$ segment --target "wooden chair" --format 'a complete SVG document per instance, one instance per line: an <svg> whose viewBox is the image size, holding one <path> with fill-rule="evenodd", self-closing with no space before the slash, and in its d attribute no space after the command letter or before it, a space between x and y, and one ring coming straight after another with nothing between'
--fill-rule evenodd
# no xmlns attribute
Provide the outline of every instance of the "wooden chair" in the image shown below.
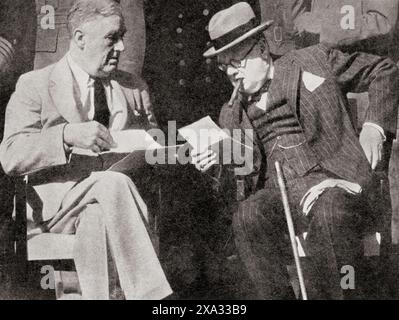
<svg viewBox="0 0 399 320"><path fill-rule="evenodd" d="M74 235L68 235L44 233L40 233L28 230L27 211L29 207L26 200L29 183L29 177L17 179L15 185L15 229L16 251L17 261L19 268L20 280L25 283L33 286L39 288L42 278L47 275L49 280L48 287L42 289L54 290L56 299L66 299L65 291L74 292L74 297L78 298L80 291L78 284L77 277L74 271L73 252L75 237ZM45 269L46 274L39 273Z"/></svg>
<svg viewBox="0 0 399 320"><path fill-rule="evenodd" d="M47 276L52 277L54 283L54 287L49 289L55 289L55 296L57 300L62 300L81 299L81 293L73 259L73 251L75 239L75 235L55 234L38 232L33 230L29 230L29 223L27 220L29 206L27 202L27 190L36 184L27 176L15 180L15 233L17 264L19 267L19 279L24 283L33 285L38 288L45 274L39 274L43 271L54 273ZM154 232L154 245L157 252L159 245L158 228L158 216L161 194L161 188L159 183L155 183L153 197L157 197L149 206L150 227Z"/></svg>

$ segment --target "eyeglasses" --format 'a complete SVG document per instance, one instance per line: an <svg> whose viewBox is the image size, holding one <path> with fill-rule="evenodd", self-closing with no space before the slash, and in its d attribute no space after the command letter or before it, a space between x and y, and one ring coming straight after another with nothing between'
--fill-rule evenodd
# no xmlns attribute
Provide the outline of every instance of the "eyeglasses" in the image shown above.
<svg viewBox="0 0 399 320"><path fill-rule="evenodd" d="M218 63L218 68L223 72L227 72L228 67L231 66L236 69L240 68L244 68L246 65L247 59L246 59L248 55L252 52L257 43L258 42L254 42L254 43L243 56L242 58L238 59L230 59L228 63Z"/></svg>

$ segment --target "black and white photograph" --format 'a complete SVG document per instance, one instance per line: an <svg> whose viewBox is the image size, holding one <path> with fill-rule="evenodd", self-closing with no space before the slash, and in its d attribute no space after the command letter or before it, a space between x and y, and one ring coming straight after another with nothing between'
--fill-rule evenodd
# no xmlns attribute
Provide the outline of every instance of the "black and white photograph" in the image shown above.
<svg viewBox="0 0 399 320"><path fill-rule="evenodd" d="M399 300L399 147L398 138L399 98L399 0L0 0L0 300L126 300L151 301L147 317L171 315L181 318L195 315L246 316L252 301L287 300Z"/></svg>

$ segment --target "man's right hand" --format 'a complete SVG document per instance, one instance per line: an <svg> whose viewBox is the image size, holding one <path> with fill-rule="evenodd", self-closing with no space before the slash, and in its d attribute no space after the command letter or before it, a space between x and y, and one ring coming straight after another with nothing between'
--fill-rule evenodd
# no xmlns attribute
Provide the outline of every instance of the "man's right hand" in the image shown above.
<svg viewBox="0 0 399 320"><path fill-rule="evenodd" d="M217 155L215 152L211 150L207 150L201 153L195 150L191 150L191 162L196 168L198 170L203 173L207 172L213 165L217 164Z"/></svg>
<svg viewBox="0 0 399 320"><path fill-rule="evenodd" d="M106 127L99 123L95 121L80 123L71 123L66 125L64 129L64 141L67 145L71 147L75 147L92 150L93 152L98 153L116 147L116 144L113 139L109 131Z"/></svg>

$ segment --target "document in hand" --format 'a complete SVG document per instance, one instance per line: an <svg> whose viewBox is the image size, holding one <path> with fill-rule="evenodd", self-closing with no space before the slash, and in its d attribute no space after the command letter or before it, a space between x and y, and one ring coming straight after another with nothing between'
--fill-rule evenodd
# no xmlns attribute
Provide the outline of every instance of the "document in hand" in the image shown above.
<svg viewBox="0 0 399 320"><path fill-rule="evenodd" d="M153 139L153 137L144 130L126 130L122 131L115 131L110 133L117 145L117 147L107 151L97 154L91 151L78 148L73 148L73 154L82 155L92 157L101 157L103 164L103 170L107 170L121 172L130 172L141 168L147 165L146 160L146 151L151 150L162 149L163 147Z"/></svg>
<svg viewBox="0 0 399 320"><path fill-rule="evenodd" d="M152 136L148 132L144 130L125 130L121 131L116 131L110 132L113 138L117 145L118 146L105 153L130 153L139 150L144 150L161 148L162 146L154 140Z"/></svg>
<svg viewBox="0 0 399 320"><path fill-rule="evenodd" d="M128 172L142 168L147 165L146 158L146 151L161 148L163 147L153 139L153 137L144 130L126 130L122 131L110 132L117 145L117 147L101 154L104 160L104 168L111 171L124 172ZM123 158L119 156L123 154Z"/></svg>
<svg viewBox="0 0 399 320"><path fill-rule="evenodd" d="M208 116L207 116L192 124L178 130L179 134L189 143L195 152L202 153L208 149L212 150L219 155L219 162L225 164L242 164L244 156L243 153L247 154L247 151L252 152L253 148L247 144L240 141L244 137L239 129L235 132L231 133L227 130L222 129Z"/></svg>

